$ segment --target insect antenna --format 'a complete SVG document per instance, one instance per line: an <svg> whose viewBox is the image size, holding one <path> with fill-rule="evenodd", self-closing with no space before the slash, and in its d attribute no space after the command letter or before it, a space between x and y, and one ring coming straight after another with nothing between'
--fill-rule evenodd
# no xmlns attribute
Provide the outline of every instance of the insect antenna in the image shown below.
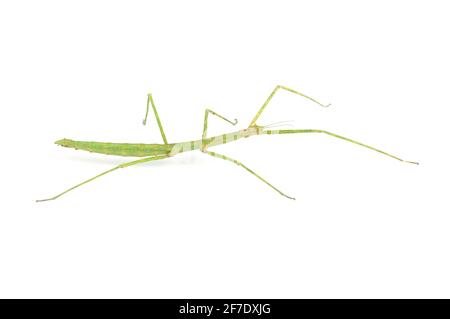
<svg viewBox="0 0 450 319"><path fill-rule="evenodd" d="M292 127L293 125L291 124L295 121L292 120L288 120L290 121L282 121L271 123L262 127L264 129L280 127L285 126Z"/></svg>

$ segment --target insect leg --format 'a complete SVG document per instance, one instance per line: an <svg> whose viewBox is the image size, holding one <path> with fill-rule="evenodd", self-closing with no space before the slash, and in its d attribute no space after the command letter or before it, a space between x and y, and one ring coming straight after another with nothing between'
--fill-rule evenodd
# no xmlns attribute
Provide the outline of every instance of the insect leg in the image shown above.
<svg viewBox="0 0 450 319"><path fill-rule="evenodd" d="M164 159L170 156L166 155L159 155L161 156L157 156L149 157L124 163L117 166L113 168L103 172L72 187L53 197L45 199L37 200L35 201L37 202L41 202L45 201L54 200L67 193L79 187L100 177L116 170L120 168L124 168L130 166L150 161Z"/></svg>
<svg viewBox="0 0 450 319"><path fill-rule="evenodd" d="M149 104L151 104L158 126L160 130L161 135L164 142L164 144L168 144L162 125L158 114L153 100L152 95L150 92L148 95L146 111L145 117L143 121L143 125L147 124L146 123L147 118L149 110Z"/></svg>
<svg viewBox="0 0 450 319"><path fill-rule="evenodd" d="M260 176L252 170L239 161L231 158L227 156L213 152L205 150L203 150L204 153L214 157L229 161L237 165L242 167L256 177L262 181L276 191L283 196L287 197L287 198L295 200L296 199L285 194L281 191L275 187L266 180Z"/></svg>
<svg viewBox="0 0 450 319"><path fill-rule="evenodd" d="M230 121L230 120L215 112L209 109L206 109L205 111L204 120L204 124L202 138L202 148L205 149L206 147L206 139L208 124L208 115L211 114L215 115L216 116L233 125L236 125L238 121L236 120L238 119L234 119L234 121Z"/></svg>
<svg viewBox="0 0 450 319"><path fill-rule="evenodd" d="M264 134L284 134L307 133L321 133L347 141L361 146L372 150L400 161L403 162L414 164L419 164L419 163L411 161L407 161L381 150L363 143L342 136L337 134L322 130L312 129L289 129L287 130L270 130L264 131Z"/></svg>
<svg viewBox="0 0 450 319"><path fill-rule="evenodd" d="M327 107L331 105L330 104L326 105L323 104L313 98L306 95L300 92L294 90L285 86L277 85L257 113L251 122L249 126L249 127L256 126L256 122L259 117L273 97L278 90L282 89L301 96L310 100L319 105L323 107Z"/></svg>

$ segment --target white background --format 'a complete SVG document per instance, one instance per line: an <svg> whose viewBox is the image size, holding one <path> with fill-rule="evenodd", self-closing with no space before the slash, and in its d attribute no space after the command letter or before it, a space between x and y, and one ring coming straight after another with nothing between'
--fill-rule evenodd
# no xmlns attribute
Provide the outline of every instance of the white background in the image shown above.
<svg viewBox="0 0 450 319"><path fill-rule="evenodd" d="M3 1L0 5L1 204L0 221L0 297L135 297L158 298L233 297L340 298L450 297L449 250L450 211L448 185L449 175L449 20L445 1L116 1ZM239 121L239 128L246 127L276 84L290 86L333 106L325 109L290 93L279 92L262 116L258 124L294 119L293 127L324 129L368 143L408 160L420 161L419 166L402 163L374 152L328 136L309 134L254 137L213 149L242 161L289 195L296 197L296 202L284 198L239 167L195 151L166 160L132 167L109 174L52 202L34 203L36 199L52 196L81 181L129 159L60 148L52 143L59 138L117 142L162 142L153 117L147 127L142 126L147 91L152 91L169 143L200 138L205 106ZM210 134L218 134L236 129L215 118L210 119Z"/></svg>

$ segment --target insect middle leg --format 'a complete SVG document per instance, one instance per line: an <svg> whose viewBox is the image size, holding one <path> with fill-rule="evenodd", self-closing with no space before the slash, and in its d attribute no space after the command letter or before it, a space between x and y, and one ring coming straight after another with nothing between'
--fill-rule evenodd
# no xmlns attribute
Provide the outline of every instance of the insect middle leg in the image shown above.
<svg viewBox="0 0 450 319"><path fill-rule="evenodd" d="M231 162L237 165L242 167L256 177L265 183L279 193L284 196L290 199L296 199L285 194L259 175L245 165L239 161L219 153L213 152L207 150L208 145L206 143L208 123L208 117L209 113L210 113L219 117L233 125L237 124L237 119L233 122L227 119L211 110L207 109L205 110L204 125L202 137L202 146L200 150L204 153L213 157L220 158Z"/></svg>
<svg viewBox="0 0 450 319"><path fill-rule="evenodd" d="M285 90L290 92L301 96L312 101L317 104L323 107L327 107L331 105L330 104L326 105L323 104L313 98L302 93L282 85L277 85L267 99L254 117L249 126L249 127L256 126L256 122L277 91L281 89Z"/></svg>
<svg viewBox="0 0 450 319"><path fill-rule="evenodd" d="M202 150L204 153L214 157L223 159L224 160L229 161L237 165L242 167L250 173L256 177L276 191L283 196L293 200L295 200L296 199L287 195L277 188L270 183L255 172L239 161L219 153L209 151L205 150Z"/></svg>
<svg viewBox="0 0 450 319"><path fill-rule="evenodd" d="M204 124L202 136L202 149L206 149L206 141L208 125L208 118L209 114L215 115L216 116L233 125L236 125L238 121L235 119L232 121L217 113L209 109L205 109L204 122Z"/></svg>

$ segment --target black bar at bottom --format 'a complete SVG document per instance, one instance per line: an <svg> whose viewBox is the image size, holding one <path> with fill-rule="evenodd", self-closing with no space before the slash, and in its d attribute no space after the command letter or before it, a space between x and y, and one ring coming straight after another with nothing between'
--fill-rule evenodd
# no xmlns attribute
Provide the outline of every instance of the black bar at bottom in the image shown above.
<svg viewBox="0 0 450 319"><path fill-rule="evenodd" d="M441 310L439 306L444 305L447 313L450 305L449 300L426 300L410 299L386 300L382 299L376 300L352 300L348 299L342 300L323 300L275 299L145 299L134 300L110 299L86 300L82 299L70 300L65 299L57 300L46 299L36 300L27 300L0 300L0 305L3 310L7 306L13 306L15 315L20 315L22 311L29 311L35 315L41 314L65 316L66 314L83 316L91 314L93 310L104 315L110 314L128 317L137 314L143 318L151 318L157 314L162 318L283 318L319 316L364 316L369 315L381 316L392 315L393 310L403 315L410 313L416 315L420 313L429 316L432 312Z"/></svg>

